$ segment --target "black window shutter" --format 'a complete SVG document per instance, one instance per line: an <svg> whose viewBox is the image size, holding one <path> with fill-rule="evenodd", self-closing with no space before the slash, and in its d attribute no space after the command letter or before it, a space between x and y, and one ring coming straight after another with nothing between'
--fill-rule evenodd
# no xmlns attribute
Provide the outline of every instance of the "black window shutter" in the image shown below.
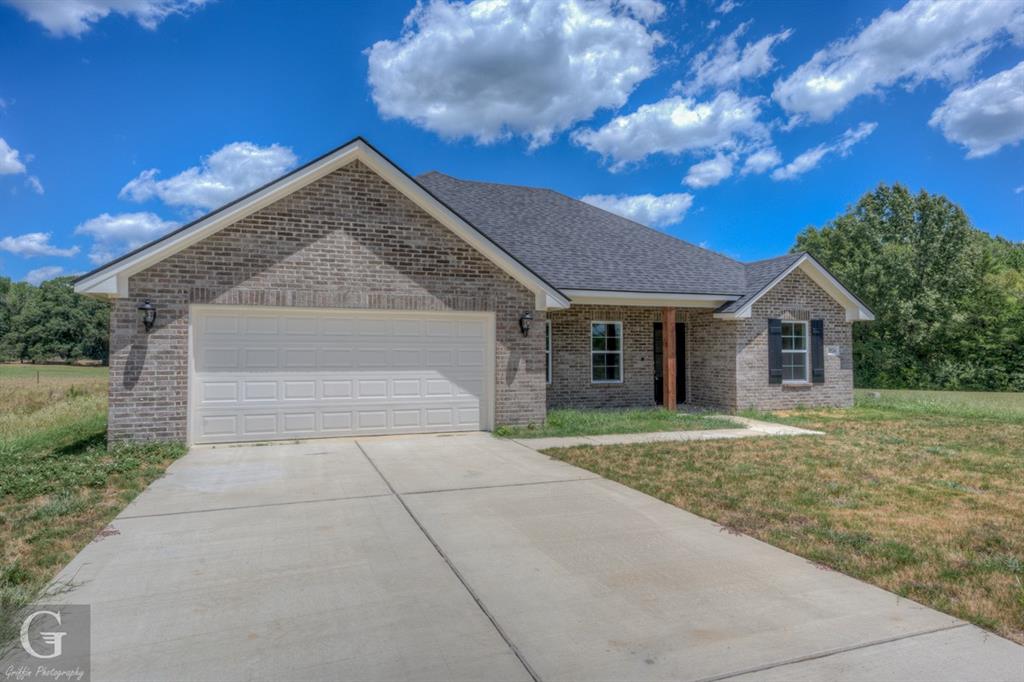
<svg viewBox="0 0 1024 682"><path fill-rule="evenodd" d="M782 350L781 327L781 320L777 319L768 319L768 348L769 384L781 384L783 376L782 367Z"/></svg>
<svg viewBox="0 0 1024 682"><path fill-rule="evenodd" d="M823 319L811 320L810 326L811 328L811 357L812 383L824 383L825 379L824 366L824 346Z"/></svg>

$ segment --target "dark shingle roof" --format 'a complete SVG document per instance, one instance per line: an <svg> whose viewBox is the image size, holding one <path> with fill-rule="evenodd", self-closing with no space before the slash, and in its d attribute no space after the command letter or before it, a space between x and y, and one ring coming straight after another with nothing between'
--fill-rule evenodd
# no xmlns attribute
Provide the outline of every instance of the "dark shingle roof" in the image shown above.
<svg viewBox="0 0 1024 682"><path fill-rule="evenodd" d="M425 188L447 204L487 236L559 289L580 289L641 292L739 295L746 291L743 264L551 190L460 180L435 171L416 178Z"/></svg>
<svg viewBox="0 0 1024 682"><path fill-rule="evenodd" d="M504 249L559 289L575 289L658 293L713 294L752 297L801 255L791 254L777 258L745 264L548 189L460 180L435 171L417 177L419 183Z"/></svg>
<svg viewBox="0 0 1024 682"><path fill-rule="evenodd" d="M721 307L718 312L734 312L739 309L771 283L777 277L805 254L801 253L793 253L769 259L747 263L745 267L747 289L745 294L739 299Z"/></svg>

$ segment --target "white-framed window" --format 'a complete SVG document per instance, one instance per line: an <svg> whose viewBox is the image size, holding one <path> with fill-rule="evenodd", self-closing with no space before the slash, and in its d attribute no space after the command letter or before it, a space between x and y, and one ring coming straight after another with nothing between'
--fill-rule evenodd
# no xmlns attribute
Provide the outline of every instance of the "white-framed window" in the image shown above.
<svg viewBox="0 0 1024 682"><path fill-rule="evenodd" d="M804 383L808 381L809 359L809 326L807 321L782 321L781 326L782 358L782 377L783 383Z"/></svg>
<svg viewBox="0 0 1024 682"><path fill-rule="evenodd" d="M591 361L592 383L621 383L623 375L622 362L623 355L622 346L623 342L622 323L617 321L593 321L591 325Z"/></svg>
<svg viewBox="0 0 1024 682"><path fill-rule="evenodd" d="M546 383L551 385L552 381L552 329L550 320L545 320L545 345L546 367Z"/></svg>

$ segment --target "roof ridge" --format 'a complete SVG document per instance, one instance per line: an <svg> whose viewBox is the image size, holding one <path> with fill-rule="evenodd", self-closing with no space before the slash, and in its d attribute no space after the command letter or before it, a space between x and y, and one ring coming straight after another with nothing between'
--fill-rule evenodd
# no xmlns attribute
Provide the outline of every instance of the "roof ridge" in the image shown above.
<svg viewBox="0 0 1024 682"><path fill-rule="evenodd" d="M598 210L642 228L662 237L670 239L710 254L734 264L745 265L743 262L713 250L707 248L631 219L551 188L484 181L459 178L433 169L416 177L431 175L439 175L459 182L500 187L505 187L550 193L577 203L583 204L590 208Z"/></svg>
<svg viewBox="0 0 1024 682"><path fill-rule="evenodd" d="M762 264L783 259L802 256L808 253L804 251L800 251L796 252L791 252L778 256L754 261L744 262L744 266L750 266Z"/></svg>

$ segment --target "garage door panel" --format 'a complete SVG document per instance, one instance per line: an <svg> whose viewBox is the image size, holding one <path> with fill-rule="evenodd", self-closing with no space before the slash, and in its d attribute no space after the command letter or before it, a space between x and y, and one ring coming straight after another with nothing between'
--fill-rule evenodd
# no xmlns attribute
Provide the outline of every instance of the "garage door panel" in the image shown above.
<svg viewBox="0 0 1024 682"><path fill-rule="evenodd" d="M243 319L244 328L247 334L263 335L272 334L277 334L279 330L279 320L275 317L267 317L251 316ZM218 330L208 329L209 333L217 333ZM238 332L228 332L233 334Z"/></svg>
<svg viewBox="0 0 1024 682"><path fill-rule="evenodd" d="M488 331L494 325L481 319L404 314L391 318L349 312L300 313L264 308L226 312L199 309L193 314L193 441L205 442L428 431L480 429L483 412Z"/></svg>

